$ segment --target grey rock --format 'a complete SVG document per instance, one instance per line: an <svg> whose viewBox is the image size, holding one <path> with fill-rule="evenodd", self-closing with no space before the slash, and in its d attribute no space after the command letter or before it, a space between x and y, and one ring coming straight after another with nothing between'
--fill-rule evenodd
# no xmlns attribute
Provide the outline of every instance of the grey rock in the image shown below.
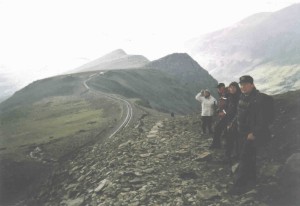
<svg viewBox="0 0 300 206"><path fill-rule="evenodd" d="M282 184L288 187L296 187L300 185L300 153L294 153L287 159L283 168L280 176Z"/></svg>
<svg viewBox="0 0 300 206"><path fill-rule="evenodd" d="M197 197L201 199L208 200L210 200L215 198L220 197L220 192L218 190L214 189L210 189L206 190L202 190L197 192Z"/></svg>
<svg viewBox="0 0 300 206"><path fill-rule="evenodd" d="M108 181L109 180L105 179L103 180L102 180L97 188L96 187L94 191L96 192L100 192L106 185L107 187Z"/></svg>
<svg viewBox="0 0 300 206"><path fill-rule="evenodd" d="M209 152L204 152L202 153L195 158L196 161L206 161L211 160L212 156L213 155Z"/></svg>
<svg viewBox="0 0 300 206"><path fill-rule="evenodd" d="M70 199L62 201L63 206L64 204L68 206L79 206L84 202L84 198L80 197L75 199Z"/></svg>

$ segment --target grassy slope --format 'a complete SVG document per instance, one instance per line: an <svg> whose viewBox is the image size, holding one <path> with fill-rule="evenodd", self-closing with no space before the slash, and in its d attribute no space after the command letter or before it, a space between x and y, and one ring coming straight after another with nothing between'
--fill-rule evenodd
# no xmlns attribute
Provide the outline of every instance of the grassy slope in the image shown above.
<svg viewBox="0 0 300 206"><path fill-rule="evenodd" d="M99 97L92 97L86 93L81 83L87 78L88 74L81 74L70 76L60 76L34 82L18 92L11 98L4 102L0 106L0 153L2 157L10 156L11 153L14 158L27 158L23 155L28 153L38 145L43 145L43 150L46 150L57 158L73 149L86 143L98 133L114 123L117 120L121 118L121 108L118 104Z"/></svg>
<svg viewBox="0 0 300 206"><path fill-rule="evenodd" d="M111 93L119 94L128 98L140 98L145 105L149 105L153 108L162 111L180 113L191 113L197 110L199 105L194 98L195 94L190 91L176 80L168 76L164 72L153 69L133 69L131 70L124 70L110 71L91 80L89 83L95 89Z"/></svg>

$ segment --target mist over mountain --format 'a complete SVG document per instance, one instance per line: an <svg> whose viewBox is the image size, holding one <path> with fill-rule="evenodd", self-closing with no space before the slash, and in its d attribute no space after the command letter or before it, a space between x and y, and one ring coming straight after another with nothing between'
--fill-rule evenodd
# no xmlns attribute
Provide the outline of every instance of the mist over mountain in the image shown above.
<svg viewBox="0 0 300 206"><path fill-rule="evenodd" d="M72 71L73 73L80 72L88 71L103 70L121 69L128 68L136 68L144 66L145 64L149 62L149 60L145 57L141 55L128 55L124 50L120 49L114 51L88 63Z"/></svg>
<svg viewBox="0 0 300 206"><path fill-rule="evenodd" d="M4 101L6 99L11 96L14 92L20 88L20 83L14 79L13 78L12 76L4 73L0 73L0 102Z"/></svg>
<svg viewBox="0 0 300 206"><path fill-rule="evenodd" d="M281 93L286 91L300 89L300 84L295 80L300 79L300 4L296 4L273 13L260 13L249 17L228 28L213 32L191 40L187 44L192 56L201 64L219 81L230 82L238 79L238 77L245 74L249 74L254 76L256 84L263 90L270 93Z"/></svg>

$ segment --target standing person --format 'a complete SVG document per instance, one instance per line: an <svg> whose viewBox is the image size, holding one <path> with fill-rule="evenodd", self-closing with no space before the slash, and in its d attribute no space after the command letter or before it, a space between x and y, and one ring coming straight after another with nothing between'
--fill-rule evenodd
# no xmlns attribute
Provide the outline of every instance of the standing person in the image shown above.
<svg viewBox="0 0 300 206"><path fill-rule="evenodd" d="M224 83L220 83L217 85L219 96L218 107L217 112L219 120L215 127L215 128L212 145L211 144L210 149L216 149L221 148L221 136L223 132L226 128L227 124L226 116L227 98L227 92Z"/></svg>
<svg viewBox="0 0 300 206"><path fill-rule="evenodd" d="M234 151L236 156L240 155L239 154L239 147L237 127L233 122L236 116L237 112L237 108L239 99L241 94L241 90L238 83L236 82L231 82L229 86L228 100L227 107L227 112L226 116L227 120L227 130L225 130L225 138L226 142L225 149L225 155L230 164L231 162L231 156Z"/></svg>
<svg viewBox="0 0 300 206"><path fill-rule="evenodd" d="M268 121L264 110L266 110L265 103L263 97L266 96L258 91L255 86L253 82L253 78L248 75L240 77L240 84L242 93L238 104L237 113L237 125L240 138L243 140L243 144L241 152L239 166L232 190L231 191L232 194L239 194L245 192L245 190L250 189L249 187L254 186L256 181L256 154L257 146L262 144L263 140L267 138L270 133L268 127ZM269 105L270 108L273 105Z"/></svg>
<svg viewBox="0 0 300 206"><path fill-rule="evenodd" d="M211 135L212 131L212 127L211 129L213 114L214 116L214 107L216 103L216 99L211 95L209 90L207 88L205 91L201 90L201 92L197 94L195 98L200 102L201 102L202 109L201 113L202 119L202 133L205 134L206 134L206 129L208 129L208 130Z"/></svg>

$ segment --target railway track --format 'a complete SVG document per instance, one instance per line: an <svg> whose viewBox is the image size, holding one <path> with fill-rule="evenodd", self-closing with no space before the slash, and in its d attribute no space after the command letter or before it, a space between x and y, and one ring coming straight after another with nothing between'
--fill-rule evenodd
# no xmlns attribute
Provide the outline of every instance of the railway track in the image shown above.
<svg viewBox="0 0 300 206"><path fill-rule="evenodd" d="M133 114L133 109L131 103L125 99L119 96L113 94L109 94L91 89L88 85L88 81L89 81L96 76L100 74L96 73L89 76L89 78L83 82L84 87L89 91L90 91L98 95L100 95L106 98L123 103L123 104L126 109L126 115L124 119L117 128L114 129L108 138L111 138L123 128L127 127L129 124L132 118Z"/></svg>

